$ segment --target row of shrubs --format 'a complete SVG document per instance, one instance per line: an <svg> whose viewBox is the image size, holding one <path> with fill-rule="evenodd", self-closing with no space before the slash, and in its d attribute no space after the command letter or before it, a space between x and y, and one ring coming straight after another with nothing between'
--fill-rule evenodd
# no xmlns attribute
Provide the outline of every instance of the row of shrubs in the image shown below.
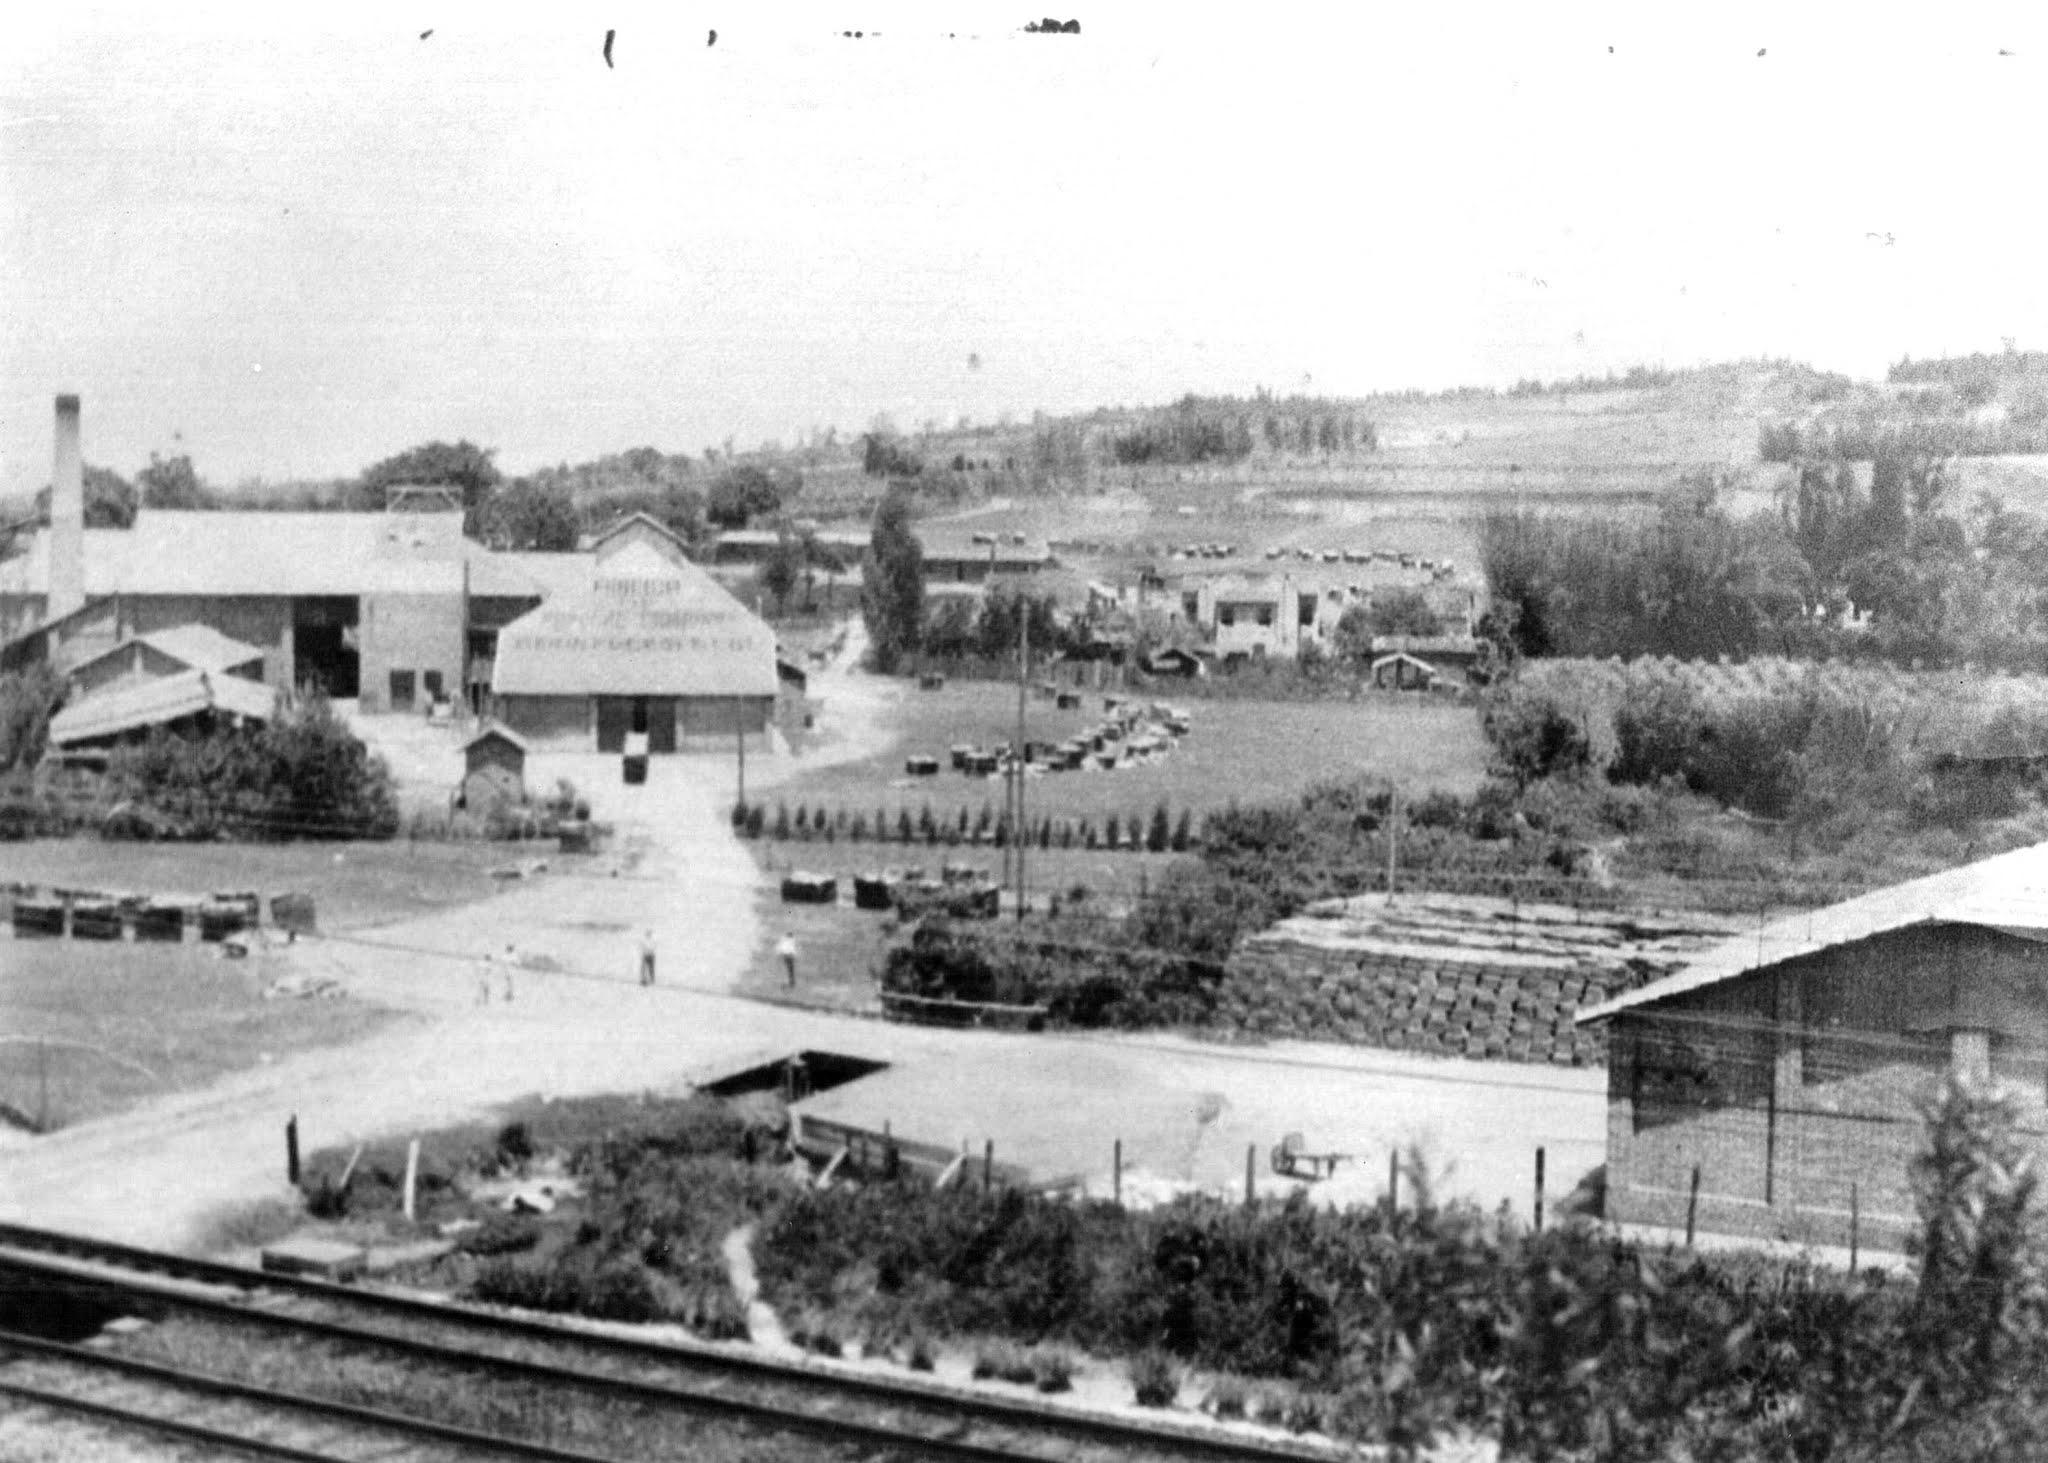
<svg viewBox="0 0 2048 1463"><path fill-rule="evenodd" d="M914 817L906 807L893 816L878 808L871 822L866 813L798 804L793 815L787 805L778 801L772 816L763 804L736 804L731 815L732 826L743 838L781 841L870 842L933 846L989 844L1001 849L1014 843L1011 818L985 801L975 815L963 804L953 816L935 812L928 802ZM1137 814L1108 813L1099 827L1092 819L1057 819L1047 816L1027 826L1026 847L1122 851L1185 852L1196 845L1191 812L1183 808L1176 822L1164 801L1156 806L1148 820Z"/></svg>
<svg viewBox="0 0 2048 1463"><path fill-rule="evenodd" d="M1806 1264L1644 1249L1573 1218L1542 1233L1465 1203L1437 1201L1423 1155L1408 1154L1402 1207L1317 1208L1300 1197L1252 1205L1192 1196L1153 1210L974 1187L936 1191L917 1177L819 1190L748 1156L750 1125L705 1109L675 1130L584 1144L572 1165L590 1187L586 1215L570 1239L541 1260L486 1259L471 1290L481 1298L635 1320L678 1319L712 1334L744 1334L720 1252L726 1235L748 1224L763 1292L803 1346L834 1353L860 1337L866 1350L929 1368L938 1338L974 1338L976 1373L1052 1390L1071 1383L1078 1353L1125 1358L1137 1401L1169 1404L1194 1366L1232 1378L1209 1388L1210 1409L1378 1443L1409 1456L1454 1429L1494 1436L1507 1457L1646 1459L1991 1459L2041 1456L2048 1443L2048 1308L2037 1187L2013 1102L1952 1082L1929 1109L1929 1140L1912 1173L1920 1214L1917 1280L1826 1273Z"/></svg>
<svg viewBox="0 0 2048 1463"><path fill-rule="evenodd" d="M863 1330L922 1327L1128 1356L1147 1354L1243 1376L1281 1378L1329 1397L1327 1426L1339 1434L1411 1450L1456 1427L1498 1436L1505 1456L1820 1460L1832 1457L1989 1458L2037 1456L2048 1441L2048 1297L2034 1281L2043 1260L2034 1185L2010 1104L1952 1086L1932 1112L1932 1139L1914 1174L1922 1219L1919 1283L1825 1273L1809 1266L1644 1250L1575 1220L1539 1233L1465 1204L1434 1202L1425 1165L1410 1155L1411 1209L1320 1210L1301 1200L1255 1206L1192 1198L1149 1212L1012 1193L934 1192L909 1184L798 1192L762 1225L755 1251L765 1287L778 1305L833 1311Z"/></svg>
<svg viewBox="0 0 2048 1463"><path fill-rule="evenodd" d="M1225 972L1219 963L1154 951L1122 942L1074 941L1042 925L994 940L935 918L919 923L908 941L891 948L884 963L880 983L884 992L934 999L990 1004L1045 1007L1045 1024L1058 1027L1135 1029L1202 1026L1213 1018Z"/></svg>
<svg viewBox="0 0 2048 1463"><path fill-rule="evenodd" d="M1890 812L1924 826L1953 826L2011 816L2038 796L2027 751L2048 744L2037 716L2013 710L1990 719L1979 736L1983 746L2005 756L1960 757L1942 743L1922 744L1915 717L1864 696L1836 691L1819 682L1710 699L1673 677L1643 677L1618 699L1581 692L1557 676L1532 676L1494 690L1482 720L1499 771L1521 786L1559 775L1598 775L1615 784L1651 786L1672 782L1727 807L1816 829Z"/></svg>

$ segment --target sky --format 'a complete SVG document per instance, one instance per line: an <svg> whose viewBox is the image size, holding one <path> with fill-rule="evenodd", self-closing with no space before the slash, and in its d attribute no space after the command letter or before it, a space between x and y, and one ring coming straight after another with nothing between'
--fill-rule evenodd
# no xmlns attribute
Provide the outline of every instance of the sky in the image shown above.
<svg viewBox="0 0 2048 1463"><path fill-rule="evenodd" d="M1872 376L1897 356L2048 345L2040 184L2048 20L2017 4L1884 20L1882 8L1712 7L1711 17L1669 19L1640 6L1211 8L1135 1L1084 11L1079 37L1021 34L1042 7L795 0L764 22L747 7L684 2L574 14L368 1L295 20L282 6L58 7L12 31L0 71L0 497L31 492L49 480L51 396L83 395L86 459L132 475L154 453L186 452L215 484L342 476L422 440L470 438L514 472L648 444L676 452L863 428L880 412L904 427L1268 388L1350 394L1768 354Z"/></svg>

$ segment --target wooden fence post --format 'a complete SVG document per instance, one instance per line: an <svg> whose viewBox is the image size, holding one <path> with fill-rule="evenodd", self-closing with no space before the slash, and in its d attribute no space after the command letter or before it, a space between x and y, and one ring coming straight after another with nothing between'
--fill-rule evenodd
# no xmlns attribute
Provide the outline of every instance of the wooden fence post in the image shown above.
<svg viewBox="0 0 2048 1463"><path fill-rule="evenodd" d="M421 1139L414 1137L409 1141L403 1189L403 1216L409 1223L416 1219L416 1191Z"/></svg>
<svg viewBox="0 0 2048 1463"><path fill-rule="evenodd" d="M1544 1222L1545 1148L1539 1145L1535 1150L1534 1215L1534 1230L1541 1233Z"/></svg>
<svg viewBox="0 0 2048 1463"><path fill-rule="evenodd" d="M1256 1144L1248 1144L1245 1168L1245 1202L1248 1207L1255 1202L1255 1166Z"/></svg>
<svg viewBox="0 0 2048 1463"><path fill-rule="evenodd" d="M1701 1168L1696 1164L1691 1171L1686 1217L1685 1244L1688 1249L1694 1247L1698 1201L1701 1181Z"/></svg>
<svg viewBox="0 0 2048 1463"><path fill-rule="evenodd" d="M287 1182L294 1187L299 1185L301 1173L298 1128L296 1113L287 1120L286 1131Z"/></svg>
<svg viewBox="0 0 2048 1463"><path fill-rule="evenodd" d="M1858 1184L1852 1181L1850 1197L1850 1273L1852 1278L1856 1275L1858 1267L1860 1238L1860 1198Z"/></svg>
<svg viewBox="0 0 2048 1463"><path fill-rule="evenodd" d="M1113 1151L1113 1201L1121 1206L1121 1178L1123 1162L1122 1145L1121 1138L1114 1140Z"/></svg>
<svg viewBox="0 0 2048 1463"><path fill-rule="evenodd" d="M984 1193L990 1192L992 1188L993 1160L993 1140L985 1140L983 1171L983 1181Z"/></svg>
<svg viewBox="0 0 2048 1463"><path fill-rule="evenodd" d="M1398 1197L1399 1183L1399 1157L1398 1148L1390 1152L1389 1163L1388 1202L1390 1216L1398 1211L1399 1201Z"/></svg>

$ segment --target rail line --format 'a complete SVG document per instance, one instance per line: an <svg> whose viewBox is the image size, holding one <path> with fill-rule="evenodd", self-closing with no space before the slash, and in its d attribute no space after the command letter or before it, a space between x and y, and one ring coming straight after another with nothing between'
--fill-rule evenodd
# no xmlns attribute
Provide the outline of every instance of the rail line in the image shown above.
<svg viewBox="0 0 2048 1463"><path fill-rule="evenodd" d="M1084 1463L1094 1459L1157 1463L1240 1463L1332 1458L1334 1449L1304 1440L1283 1442L1191 1425L1160 1424L906 1379L886 1379L715 1346L628 1338L416 1295L266 1272L10 1224L0 1224L0 1273L119 1308L188 1316L407 1368L407 1375L499 1383L524 1395L624 1408L639 1416L715 1420L751 1433L806 1437L823 1451L862 1456L939 1458L969 1463ZM447 1434L419 1433L419 1441L464 1458L494 1447L498 1455L592 1462L605 1455L476 1434L428 1419L411 1418ZM172 1370L105 1351L0 1334L0 1352L80 1374L93 1362ZM383 1438L386 1451L407 1416L367 1407L358 1418L332 1413L313 1419L328 1427ZM125 1373L118 1390L140 1385L202 1393L209 1387L265 1392L238 1379ZM309 1448L302 1453L250 1450L268 1457L354 1458L286 1428L283 1446ZM341 1406L297 1393L269 1392L271 1407L305 1419L313 1408ZM204 1416L174 1411L173 1419L210 1427ZM236 1406L257 1408L259 1396L236 1396ZM122 1405L86 1391L94 1405Z"/></svg>

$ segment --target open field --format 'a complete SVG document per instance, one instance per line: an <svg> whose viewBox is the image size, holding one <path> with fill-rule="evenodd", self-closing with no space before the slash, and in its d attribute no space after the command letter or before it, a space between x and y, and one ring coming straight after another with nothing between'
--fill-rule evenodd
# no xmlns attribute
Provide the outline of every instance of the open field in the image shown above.
<svg viewBox="0 0 2048 1463"><path fill-rule="evenodd" d="M1389 693L1344 703L1279 703L1244 700L1191 702L1192 730L1179 746L1149 767L1039 774L1028 779L1027 818L1090 819L1099 827L1108 815L1145 820L1163 800L1176 820L1184 807L1199 817L1232 802L1253 803L1291 797L1320 780L1363 775L1386 777L1411 793L1439 788L1466 795L1484 775L1487 750L1473 709ZM1016 690L1003 684L955 682L936 692L906 691L894 716L895 743L873 757L793 774L765 801L772 819L777 802L865 813L871 823L880 808L893 823L900 808L916 817L927 803L937 818L1004 806L1002 779L970 778L949 769L947 751L958 742L989 746L1017 735ZM1034 695L1027 704L1025 735L1030 740L1065 740L1098 724L1103 715L1100 695L1086 695L1081 710L1062 711ZM906 777L903 759L914 754L937 755L944 769L935 777Z"/></svg>
<svg viewBox="0 0 2048 1463"><path fill-rule="evenodd" d="M488 870L523 857L526 850L515 844L410 841L276 844L141 844L78 837L0 844L0 881L123 892L159 893L249 890L265 895L295 890L313 894L321 928L344 929L371 926L475 901L496 893Z"/></svg>
<svg viewBox="0 0 2048 1463"><path fill-rule="evenodd" d="M222 1075L306 1050L353 1041L397 1017L347 999L264 999L268 960L260 950L246 960L227 960L218 946L106 944L69 941L5 941L0 958L0 1100L31 1120L47 1113L48 1126L63 1126L110 1114L168 1092L194 1089Z"/></svg>

